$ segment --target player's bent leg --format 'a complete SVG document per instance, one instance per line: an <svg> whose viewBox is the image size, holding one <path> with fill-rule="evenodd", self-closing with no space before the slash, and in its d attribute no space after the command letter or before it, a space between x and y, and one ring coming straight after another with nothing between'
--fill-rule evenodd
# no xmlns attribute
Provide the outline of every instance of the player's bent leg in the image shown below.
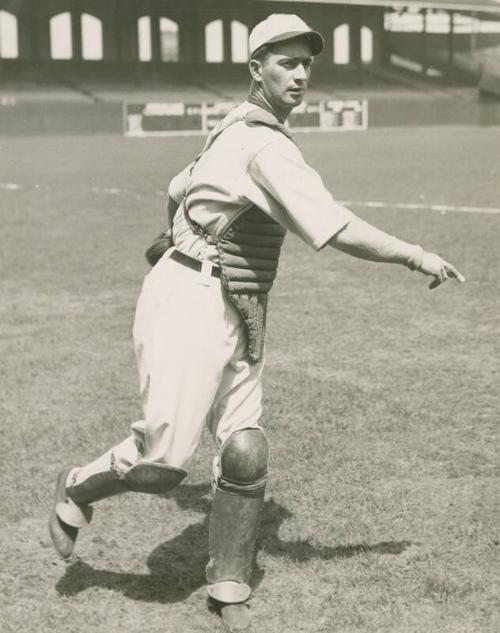
<svg viewBox="0 0 500 633"><path fill-rule="evenodd" d="M255 546L267 479L268 445L263 431L259 428L249 428L237 431L228 438L222 448L219 461L219 470L215 483L215 490L209 526L209 561L206 570L208 596L221 603L221 615L232 630L247 628L249 622L248 608L244 604L252 592L249 584L255 552Z"/></svg>
<svg viewBox="0 0 500 633"><path fill-rule="evenodd" d="M93 472L83 479L78 477L78 469L66 469L60 472L57 482L55 501L49 522L49 530L55 548L63 558L68 558L73 552L79 529L90 523L93 513L92 503L124 492L131 491L153 494L163 494L175 488L186 475L186 471L168 466L162 463L137 463L123 474L111 467L100 472Z"/></svg>

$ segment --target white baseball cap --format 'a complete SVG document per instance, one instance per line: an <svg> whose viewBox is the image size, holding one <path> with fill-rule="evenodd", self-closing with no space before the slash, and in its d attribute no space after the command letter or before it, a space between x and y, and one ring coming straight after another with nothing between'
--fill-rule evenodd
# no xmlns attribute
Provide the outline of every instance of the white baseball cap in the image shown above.
<svg viewBox="0 0 500 633"><path fill-rule="evenodd" d="M313 56L319 54L323 49L324 45L324 41L321 34L313 30L299 17L293 14L273 14L256 25L251 32L249 36L249 51L251 56L258 48L264 45L286 40L302 35L306 36L310 44Z"/></svg>

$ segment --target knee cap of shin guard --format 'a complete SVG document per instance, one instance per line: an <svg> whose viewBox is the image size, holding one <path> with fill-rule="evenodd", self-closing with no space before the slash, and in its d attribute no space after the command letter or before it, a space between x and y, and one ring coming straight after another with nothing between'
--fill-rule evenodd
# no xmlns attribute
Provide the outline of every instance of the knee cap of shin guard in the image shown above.
<svg viewBox="0 0 500 633"><path fill-rule="evenodd" d="M130 489L136 492L140 492L152 494L163 494L176 487L187 474L184 470L170 467L162 464L147 463L143 463L135 466L128 471L125 476L125 482Z"/></svg>
<svg viewBox="0 0 500 633"><path fill-rule="evenodd" d="M243 488L260 484L264 485L267 476L268 446L267 440L263 431L257 428L240 430L229 437L223 446L220 458L220 479Z"/></svg>

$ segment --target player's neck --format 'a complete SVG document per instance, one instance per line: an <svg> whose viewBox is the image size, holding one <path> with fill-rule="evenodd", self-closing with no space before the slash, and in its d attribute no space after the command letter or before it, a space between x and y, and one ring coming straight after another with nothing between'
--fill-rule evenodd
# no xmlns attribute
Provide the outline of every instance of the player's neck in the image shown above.
<svg viewBox="0 0 500 633"><path fill-rule="evenodd" d="M254 80L251 85L250 92L247 101L254 104L271 113L282 123L284 123L292 108L279 108L272 104L265 95L261 86L257 83Z"/></svg>

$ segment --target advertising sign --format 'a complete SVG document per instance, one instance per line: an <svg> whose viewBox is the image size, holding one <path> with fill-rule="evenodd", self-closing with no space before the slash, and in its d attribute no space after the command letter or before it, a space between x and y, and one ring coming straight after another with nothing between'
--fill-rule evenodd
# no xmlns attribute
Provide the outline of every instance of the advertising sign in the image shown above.
<svg viewBox="0 0 500 633"><path fill-rule="evenodd" d="M179 135L205 135L238 104L234 102L209 102L193 103L173 102L155 103L142 104L124 104L124 136L135 137ZM364 130L368 125L368 109L366 100L327 100L323 101L303 103L293 110L288 119L287 124L291 131L306 132Z"/></svg>

